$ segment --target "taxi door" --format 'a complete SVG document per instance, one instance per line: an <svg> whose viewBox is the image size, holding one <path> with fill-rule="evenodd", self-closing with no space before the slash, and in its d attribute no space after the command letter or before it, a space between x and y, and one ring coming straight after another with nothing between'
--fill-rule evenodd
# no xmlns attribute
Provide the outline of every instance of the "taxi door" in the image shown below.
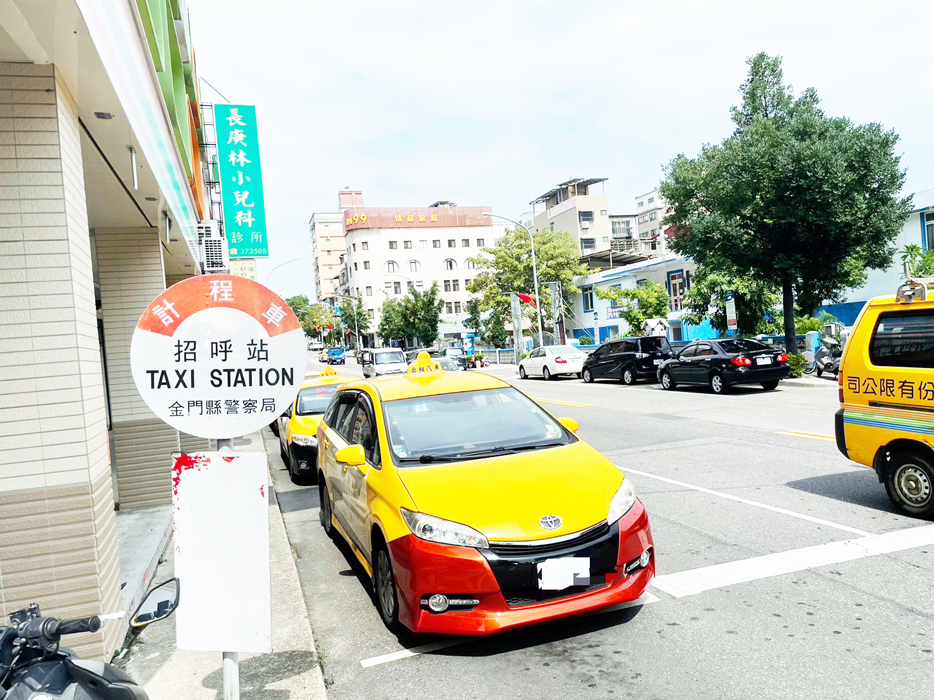
<svg viewBox="0 0 934 700"><path fill-rule="evenodd" d="M356 410L349 444L363 446L366 463L358 466L341 465L342 489L349 527L352 531L352 536L360 548L369 554L369 504L367 479L370 469L380 469L380 454L375 416L371 401L362 392L358 397Z"/></svg>
<svg viewBox="0 0 934 700"><path fill-rule="evenodd" d="M336 404L328 412L319 429L319 460L332 503L332 512L344 530L350 532L345 501L343 468L347 466L337 462L336 457L337 452L350 444L358 398L358 393L354 391L339 392Z"/></svg>

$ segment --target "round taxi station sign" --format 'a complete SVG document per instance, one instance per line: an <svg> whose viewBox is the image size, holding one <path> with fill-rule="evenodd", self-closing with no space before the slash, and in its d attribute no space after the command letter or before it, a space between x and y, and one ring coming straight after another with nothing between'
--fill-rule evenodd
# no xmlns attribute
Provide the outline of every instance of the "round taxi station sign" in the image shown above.
<svg viewBox="0 0 934 700"><path fill-rule="evenodd" d="M229 438L249 434L272 422L294 400L304 379L307 360L304 336L300 323L288 305L269 289L248 279L228 274L192 277L172 286L152 301L137 323L131 345L131 369L136 386L146 403L159 418L180 431L203 438Z"/></svg>

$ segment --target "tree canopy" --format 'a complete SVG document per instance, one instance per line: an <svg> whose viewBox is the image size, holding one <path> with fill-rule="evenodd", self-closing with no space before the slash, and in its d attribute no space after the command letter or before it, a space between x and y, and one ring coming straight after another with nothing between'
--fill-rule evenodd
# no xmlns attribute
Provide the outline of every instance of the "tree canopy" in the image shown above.
<svg viewBox="0 0 934 700"><path fill-rule="evenodd" d="M466 305L467 317L464 322L465 327L472 332L478 337L482 335L484 327L484 321L481 314L481 307L479 299L469 299Z"/></svg>
<svg viewBox="0 0 934 700"><path fill-rule="evenodd" d="M611 287L607 289L594 287L596 295L600 298L614 301L620 306L619 317L628 323L627 335L641 335L645 321L651 318L666 318L669 310L670 297L664 285L648 280L634 288Z"/></svg>
<svg viewBox="0 0 934 700"><path fill-rule="evenodd" d="M330 326L336 326L337 322L336 317L330 305L319 303L308 306L305 312L302 322L303 329L308 336L317 337L322 337L321 330L326 329Z"/></svg>
<svg viewBox="0 0 934 700"><path fill-rule="evenodd" d="M405 337L415 337L421 346L429 346L434 344L438 337L438 332L441 321L441 313L444 307L444 302L440 295L440 290L436 280L429 289L422 292L411 286L402 301L402 319Z"/></svg>
<svg viewBox="0 0 934 700"><path fill-rule="evenodd" d="M496 348L504 348L509 340L510 335L505 326L505 312L500 310L494 309L491 313L486 324L486 329L483 338L485 342Z"/></svg>
<svg viewBox="0 0 934 700"><path fill-rule="evenodd" d="M892 259L894 240L910 210L910 198L897 197L906 176L894 151L899 136L877 123L855 125L845 118L827 116L820 108L816 90L808 88L796 99L790 86L784 85L780 58L761 53L747 60L750 73L740 89L742 104L731 109L736 131L718 145L704 145L695 159L680 154L668 165L659 190L672 211L663 223L676 227L671 248L712 269L727 267L740 276L751 275L782 290L787 348L794 352L794 304L809 313L826 300L839 300L846 289L862 283L866 269L885 269Z"/></svg>
<svg viewBox="0 0 934 700"><path fill-rule="evenodd" d="M909 244L902 249L901 259L903 263L907 263L910 273L916 277L934 277L934 249L929 249L925 251L919 246L915 244Z"/></svg>
<svg viewBox="0 0 934 700"><path fill-rule="evenodd" d="M357 332L362 336L368 332L370 324L370 320L361 297L357 297L352 300L348 299L344 299L340 306L341 313L340 317L345 329Z"/></svg>
<svg viewBox="0 0 934 700"><path fill-rule="evenodd" d="M304 321L307 315L310 304L309 298L305 295L298 295L286 299L286 303L290 306L300 323Z"/></svg>
<svg viewBox="0 0 934 700"><path fill-rule="evenodd" d="M391 299L387 298L383 303L381 309L381 317L377 333L383 342L387 344L394 339L402 339L406 337L405 326L403 322L403 316L402 303L395 299Z"/></svg>
<svg viewBox="0 0 934 700"><path fill-rule="evenodd" d="M726 307L726 291L733 291L737 318L737 330L740 335L752 335L771 332L772 326L769 320L780 300L776 285L761 280L754 275L735 275L701 266L696 269L690 289L684 295L682 320L695 325L709 319L713 328L723 335L727 330Z"/></svg>

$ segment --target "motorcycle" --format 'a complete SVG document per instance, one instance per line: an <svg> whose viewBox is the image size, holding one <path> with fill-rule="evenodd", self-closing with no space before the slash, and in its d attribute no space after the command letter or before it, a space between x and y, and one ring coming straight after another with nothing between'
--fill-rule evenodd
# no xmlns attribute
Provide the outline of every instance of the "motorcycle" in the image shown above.
<svg viewBox="0 0 934 700"><path fill-rule="evenodd" d="M833 337L826 337L822 339L822 345L815 354L814 361L816 374L819 378L826 372L835 376L839 373L839 367L842 354L839 344Z"/></svg>
<svg viewBox="0 0 934 700"><path fill-rule="evenodd" d="M122 618L122 613L65 621L55 618L42 616L38 605L34 603L28 607L10 614L10 626L0 628L0 700L148 700L148 695L130 676L116 666L104 662L80 659L72 650L60 646L61 638L66 635L99 631L103 621ZM179 583L177 578L166 581L152 589L140 605L130 622L131 628L137 630L170 616L179 604Z"/></svg>

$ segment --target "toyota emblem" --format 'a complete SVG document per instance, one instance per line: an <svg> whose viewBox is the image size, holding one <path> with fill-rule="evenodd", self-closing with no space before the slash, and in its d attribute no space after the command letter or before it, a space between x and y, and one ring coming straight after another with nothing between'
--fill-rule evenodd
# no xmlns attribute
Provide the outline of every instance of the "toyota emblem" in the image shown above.
<svg viewBox="0 0 934 700"><path fill-rule="evenodd" d="M543 529L550 530L558 529L561 525L562 521L560 517L556 515L545 515L540 520L540 525Z"/></svg>

